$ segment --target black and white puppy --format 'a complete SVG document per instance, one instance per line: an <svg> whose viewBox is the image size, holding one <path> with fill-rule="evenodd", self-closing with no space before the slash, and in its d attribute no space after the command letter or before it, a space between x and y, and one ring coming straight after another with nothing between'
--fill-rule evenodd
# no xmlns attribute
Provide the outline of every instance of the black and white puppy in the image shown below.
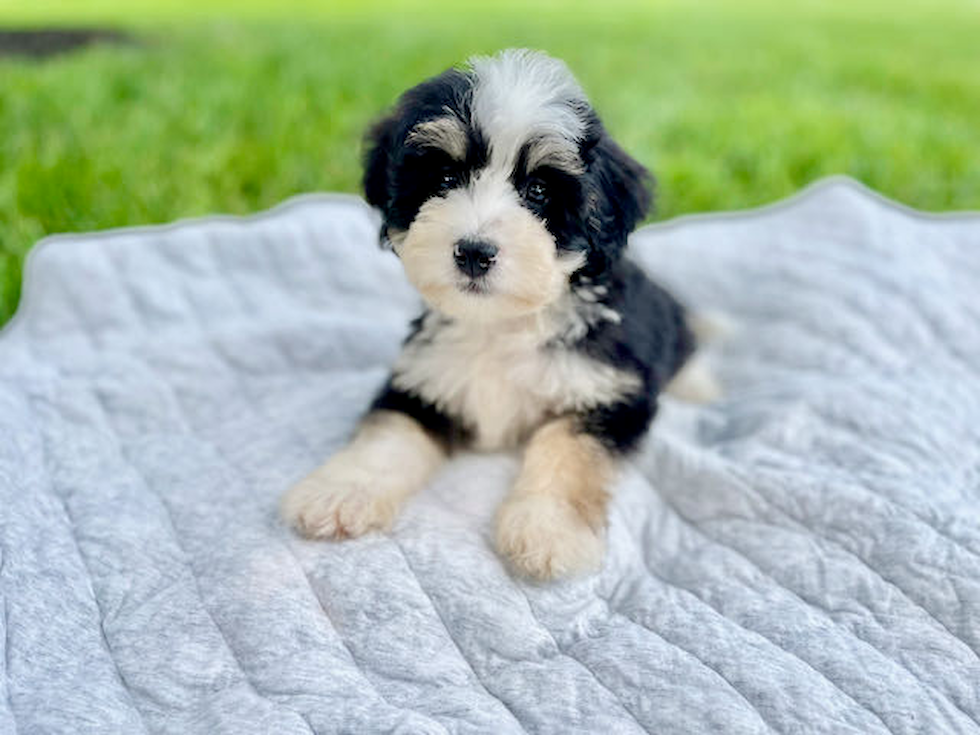
<svg viewBox="0 0 980 735"><path fill-rule="evenodd" d="M364 184L367 200L383 214L382 241L392 247L429 308L416 321L390 376L349 445L287 493L282 502L283 517L308 537L350 537L389 526L404 499L421 488L455 447L483 450L524 447L522 470L496 518L496 547L518 572L541 579L595 569L601 563L607 501L618 461L640 442L656 411L658 394L678 373L696 348L682 307L623 255L628 235L650 209L649 173L610 138L565 64L535 51L509 50L430 79L403 93L394 110L369 131ZM710 379L701 373L687 380L686 392L710 392Z"/></svg>

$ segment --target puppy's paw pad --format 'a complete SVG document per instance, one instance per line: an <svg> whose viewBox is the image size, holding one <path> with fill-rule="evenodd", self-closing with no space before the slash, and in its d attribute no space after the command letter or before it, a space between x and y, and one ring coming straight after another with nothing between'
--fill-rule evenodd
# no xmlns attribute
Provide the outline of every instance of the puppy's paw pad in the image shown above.
<svg viewBox="0 0 980 735"><path fill-rule="evenodd" d="M384 530L390 527L398 506L390 496L364 485L347 481L333 481L315 476L311 476L297 484L284 495L281 504L281 512L284 520L306 538L344 538L360 536L372 530Z"/></svg>
<svg viewBox="0 0 980 735"><path fill-rule="evenodd" d="M603 541L601 535L588 525L573 505L560 497L541 495L532 495L506 500L497 515L496 537L497 548L519 574L535 579L545 580L576 575L598 570L601 565L603 553Z"/></svg>

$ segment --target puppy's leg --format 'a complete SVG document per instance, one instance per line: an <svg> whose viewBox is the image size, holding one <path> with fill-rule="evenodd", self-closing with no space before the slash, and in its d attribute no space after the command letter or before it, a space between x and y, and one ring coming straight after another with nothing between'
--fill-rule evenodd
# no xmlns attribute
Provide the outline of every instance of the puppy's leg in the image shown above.
<svg viewBox="0 0 980 735"><path fill-rule="evenodd" d="M312 538L334 538L355 537L374 529L386 529L390 526L403 501L422 486L445 459L445 449L412 418L396 411L374 410L365 418L351 443L322 466L292 488L283 496L280 507L283 518L303 535Z"/></svg>
<svg viewBox="0 0 980 735"><path fill-rule="evenodd" d="M518 572L537 579L547 579L598 569L602 562L608 488L615 474L615 460L596 438L577 430L572 419L562 418L548 423L537 430L528 443L520 473L512 490L498 511L496 522L496 542L498 549Z"/></svg>

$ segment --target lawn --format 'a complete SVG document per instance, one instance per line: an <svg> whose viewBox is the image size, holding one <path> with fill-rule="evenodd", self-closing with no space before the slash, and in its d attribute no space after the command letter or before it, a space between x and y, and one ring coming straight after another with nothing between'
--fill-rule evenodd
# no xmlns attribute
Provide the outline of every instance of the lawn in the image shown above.
<svg viewBox="0 0 980 735"><path fill-rule="evenodd" d="M690 212L748 207L777 199L824 175L844 172L909 205L932 211L980 207L980 2L946 0L793 2L789 0L608 2L497 2L486 12L443 0L401 4L401 13L376 2L168 2L29 0L20 4L0 3L0 27L108 23L132 31L137 44L95 47L41 61L0 56L0 324L10 316L18 299L22 258L34 242L49 233L158 222L213 212L245 213L268 207L290 195L310 190L358 190L360 132L403 88L472 54L514 45L538 47L567 59L618 139L659 175L658 219Z"/></svg>

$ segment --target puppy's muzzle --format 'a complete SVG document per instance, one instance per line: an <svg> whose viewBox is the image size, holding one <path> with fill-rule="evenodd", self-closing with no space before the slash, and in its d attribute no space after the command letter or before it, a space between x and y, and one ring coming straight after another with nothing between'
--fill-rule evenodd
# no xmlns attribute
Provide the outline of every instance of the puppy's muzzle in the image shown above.
<svg viewBox="0 0 980 735"><path fill-rule="evenodd" d="M455 243L453 255L455 263L461 272L472 278L477 278L485 275L494 264L499 249L487 241L474 239L461 239Z"/></svg>

